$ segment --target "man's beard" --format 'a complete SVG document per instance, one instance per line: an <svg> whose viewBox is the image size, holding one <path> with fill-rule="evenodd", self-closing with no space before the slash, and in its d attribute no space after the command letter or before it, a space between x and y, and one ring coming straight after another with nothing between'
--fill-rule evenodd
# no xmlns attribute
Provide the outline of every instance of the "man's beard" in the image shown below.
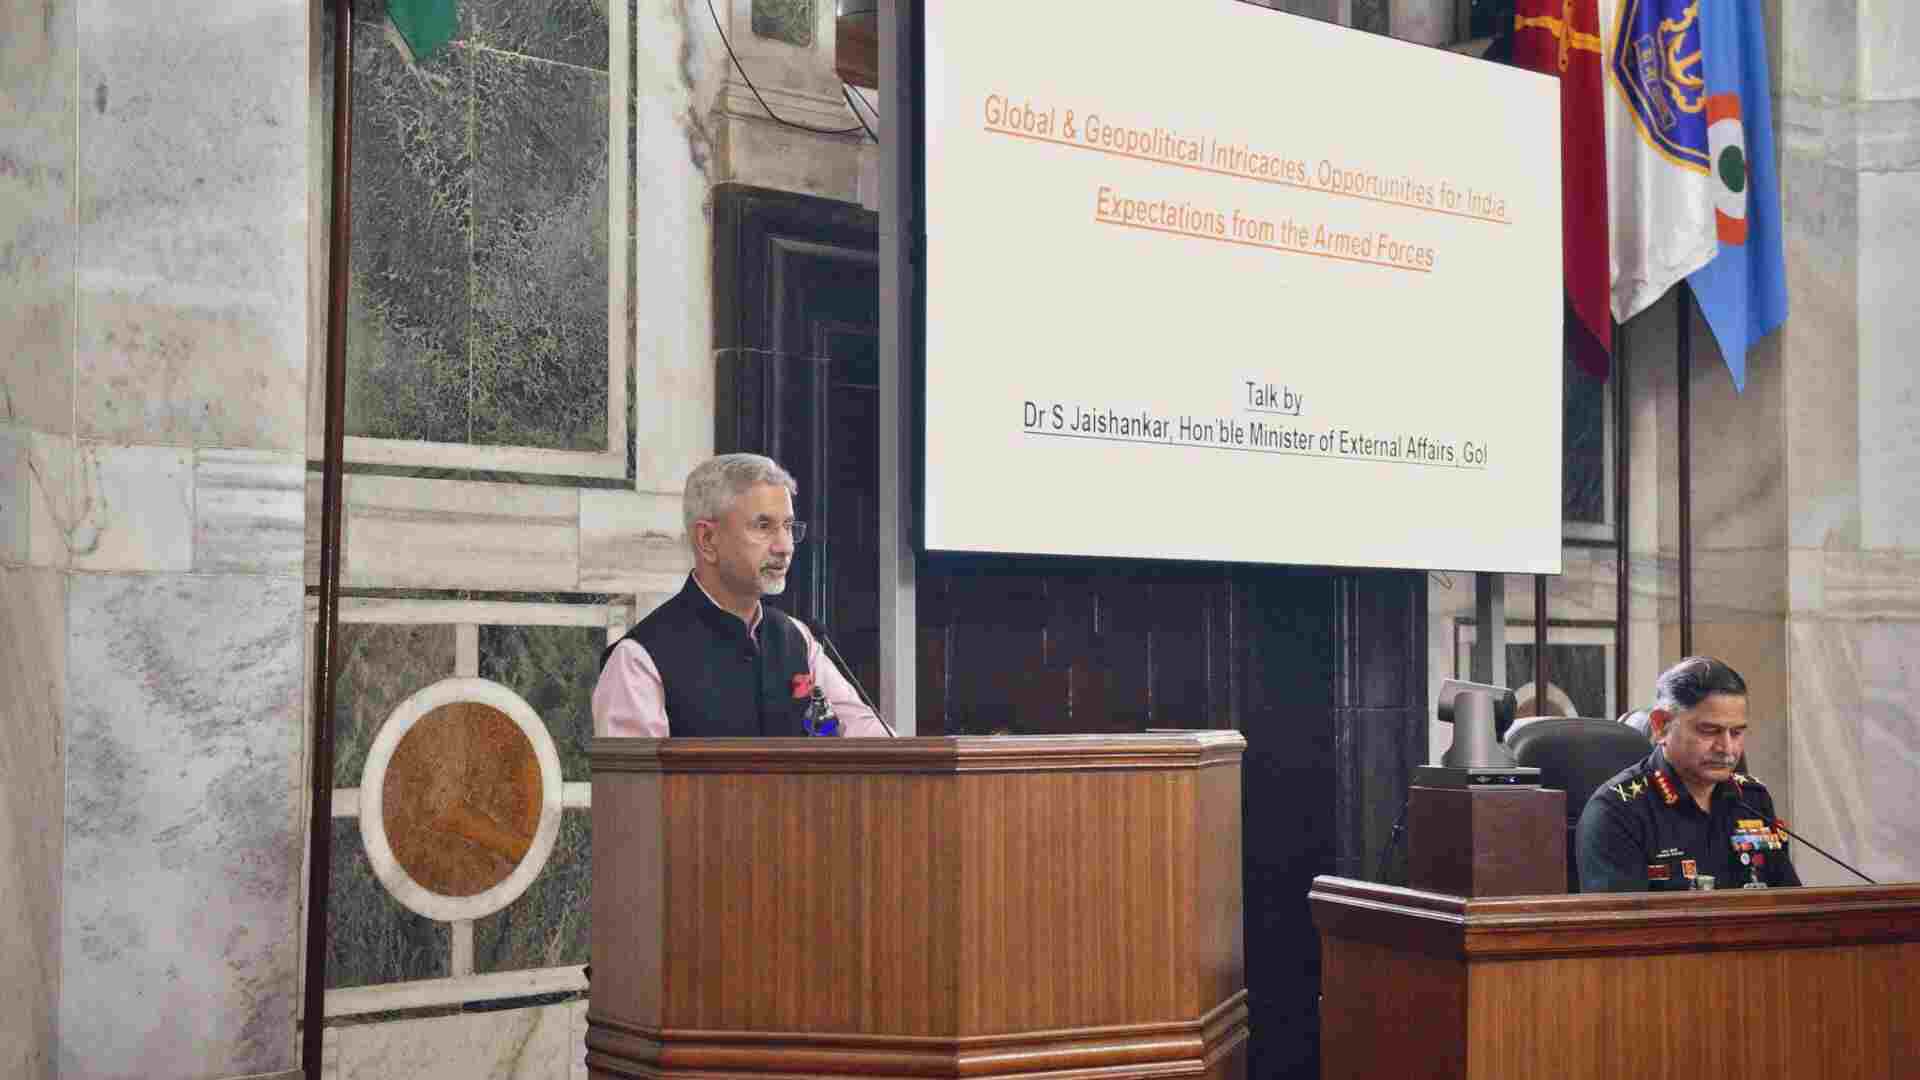
<svg viewBox="0 0 1920 1080"><path fill-rule="evenodd" d="M763 595L770 596L781 595L784 591L790 566L790 564L777 569L764 567L760 570L759 576L760 588Z"/></svg>

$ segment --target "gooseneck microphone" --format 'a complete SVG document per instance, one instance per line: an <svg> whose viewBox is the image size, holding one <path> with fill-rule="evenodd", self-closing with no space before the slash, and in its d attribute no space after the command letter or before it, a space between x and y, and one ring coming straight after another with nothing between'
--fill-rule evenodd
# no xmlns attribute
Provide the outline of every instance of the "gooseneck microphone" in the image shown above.
<svg viewBox="0 0 1920 1080"><path fill-rule="evenodd" d="M897 732L885 718L876 704L855 676L851 667L840 654L830 638L818 624L795 614L793 618L809 630L820 643L832 662L855 690L858 697L871 711L891 737L898 738Z"/></svg>
<svg viewBox="0 0 1920 1080"><path fill-rule="evenodd" d="M1857 876L1869 884L1880 884L1866 874L1789 829L1776 816L1763 812L1740 797L1736 797L1736 806L1766 821L1769 827L1784 833Z"/></svg>

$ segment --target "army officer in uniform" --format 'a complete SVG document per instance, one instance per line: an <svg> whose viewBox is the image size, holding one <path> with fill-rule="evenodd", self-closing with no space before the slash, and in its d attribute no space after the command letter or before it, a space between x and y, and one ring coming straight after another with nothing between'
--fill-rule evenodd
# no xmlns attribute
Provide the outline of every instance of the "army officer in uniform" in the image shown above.
<svg viewBox="0 0 1920 1080"><path fill-rule="evenodd" d="M1722 661L1689 656L1659 676L1649 726L1656 747L1650 755L1599 787L1586 804L1577 827L1576 854L1582 892L1693 889L1701 877L1710 876L1716 888L1800 885L1783 834L1778 829L1771 795L1760 781L1733 771L1742 756L1748 725L1747 687L1741 676Z"/></svg>

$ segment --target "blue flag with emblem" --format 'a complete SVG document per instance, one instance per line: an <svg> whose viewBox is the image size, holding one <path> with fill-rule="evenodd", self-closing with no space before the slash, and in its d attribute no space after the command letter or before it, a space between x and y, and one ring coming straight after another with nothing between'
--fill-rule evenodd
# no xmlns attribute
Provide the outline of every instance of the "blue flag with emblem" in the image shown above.
<svg viewBox="0 0 1920 1080"><path fill-rule="evenodd" d="M1747 351L1786 320L1788 308L1777 179L1774 166L1767 45L1760 7L1748 0L1700 0L1707 95L1705 105L1715 201L1718 254L1688 278L1702 313L1713 332L1737 389L1745 389Z"/></svg>
<svg viewBox="0 0 1920 1080"><path fill-rule="evenodd" d="M1600 0L1600 22L1606 83L1603 104L1607 144L1612 308L1615 319L1624 324L1714 258L1717 247L1705 104L1706 89L1700 0Z"/></svg>

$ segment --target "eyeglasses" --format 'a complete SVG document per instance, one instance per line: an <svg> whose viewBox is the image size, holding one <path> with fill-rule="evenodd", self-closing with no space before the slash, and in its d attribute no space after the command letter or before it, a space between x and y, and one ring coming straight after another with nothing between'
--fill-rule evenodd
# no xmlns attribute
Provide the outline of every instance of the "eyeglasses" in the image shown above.
<svg viewBox="0 0 1920 1080"><path fill-rule="evenodd" d="M794 543L802 542L806 534L808 526L806 522L796 520L782 524L763 518L749 523L746 528L749 535L758 543L769 544L782 532L786 533Z"/></svg>

